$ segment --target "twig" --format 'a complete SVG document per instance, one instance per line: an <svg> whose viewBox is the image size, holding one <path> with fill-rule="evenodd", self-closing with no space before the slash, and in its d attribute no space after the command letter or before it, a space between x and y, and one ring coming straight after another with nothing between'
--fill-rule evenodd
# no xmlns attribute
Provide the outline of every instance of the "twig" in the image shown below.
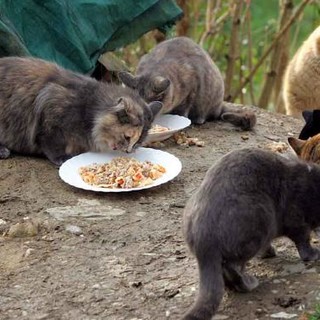
<svg viewBox="0 0 320 320"><path fill-rule="evenodd" d="M272 92L274 85L278 75L277 72L279 69L280 62L280 58L282 54L283 49L283 45L282 41L278 41L275 45L271 60L269 71L267 73L267 77L265 81L259 101L259 107L263 108L267 108ZM280 1L280 5L281 15L280 17L278 31L282 29L288 19L291 15L291 13L293 6L293 0L284 0ZM288 30L284 33L283 38L285 38L285 36L289 31L289 27Z"/></svg>
<svg viewBox="0 0 320 320"><path fill-rule="evenodd" d="M237 89L234 94L231 95L230 100L230 101L234 101L238 96L242 89L249 83L251 78L252 78L264 61L268 56L274 47L277 43L282 37L299 16L302 12L304 8L311 0L304 0L300 5L294 14L287 23L278 33L274 39L255 66L247 77L241 83Z"/></svg>
<svg viewBox="0 0 320 320"><path fill-rule="evenodd" d="M224 22L228 19L231 12L231 10L230 8L218 18L209 33L208 36L210 35L212 43L213 44L210 47L209 52L211 55L214 50L214 43L213 39L218 32L219 32L222 27Z"/></svg>
<svg viewBox="0 0 320 320"><path fill-rule="evenodd" d="M199 42L200 46L203 46L203 44L209 33L210 33L211 27L212 16L214 3L216 1L212 0L208 0L207 2L206 15L205 20L206 18L205 29L201 37Z"/></svg>
<svg viewBox="0 0 320 320"><path fill-rule="evenodd" d="M230 42L229 50L228 55L228 63L226 72L225 85L225 100L229 100L228 98L230 94L231 87L233 79L234 73L235 64L238 57L238 50L239 30L239 26L241 22L241 14L243 1L241 0L234 0L234 9L232 21L232 26Z"/></svg>
<svg viewBox="0 0 320 320"><path fill-rule="evenodd" d="M245 16L247 28L248 46L248 68L250 72L252 69L252 62L253 58L252 51L252 43L251 24L251 13L250 8L251 0L249 0L247 5L249 9L247 11L247 15ZM254 89L253 84L253 79L250 79L249 86L249 90L251 101L252 104L255 105Z"/></svg>
<svg viewBox="0 0 320 320"><path fill-rule="evenodd" d="M282 93L283 77L289 60L290 52L290 46L292 45L292 41L289 41L290 37L289 29L285 34L281 42L281 46L282 48L277 70L276 72L277 76L275 80L273 96L273 103L275 107L275 111L278 112L285 113L284 106L284 102L282 97ZM288 11L286 14L288 17L292 15L293 6L285 7L286 4L286 0L282 0L284 3L283 11L284 10ZM298 19L300 20L303 15L302 13ZM299 22L296 26L300 26Z"/></svg>

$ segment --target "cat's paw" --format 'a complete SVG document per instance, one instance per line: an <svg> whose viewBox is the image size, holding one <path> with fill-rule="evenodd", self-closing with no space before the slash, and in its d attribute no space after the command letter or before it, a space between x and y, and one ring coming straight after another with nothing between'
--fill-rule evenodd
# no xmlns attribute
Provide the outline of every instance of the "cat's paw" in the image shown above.
<svg viewBox="0 0 320 320"><path fill-rule="evenodd" d="M249 292L255 289L259 284L259 283L258 279L254 276L248 274L241 271L241 268L237 265L233 265L229 264L224 266L223 271L223 275L225 284L229 289L233 289L239 292Z"/></svg>
<svg viewBox="0 0 320 320"><path fill-rule="evenodd" d="M316 236L320 239L320 227L319 227L315 229L314 228L314 232Z"/></svg>
<svg viewBox="0 0 320 320"><path fill-rule="evenodd" d="M234 287L236 291L245 293L246 292L250 292L254 290L259 284L259 280L254 276L246 274L243 274L240 282L236 283Z"/></svg>
<svg viewBox="0 0 320 320"><path fill-rule="evenodd" d="M273 246L271 245L261 253L260 257L263 259L272 258L276 256L276 252Z"/></svg>
<svg viewBox="0 0 320 320"><path fill-rule="evenodd" d="M320 260L320 249L311 247L310 247L306 250L300 250L299 252L300 256L303 261L315 261Z"/></svg>
<svg viewBox="0 0 320 320"><path fill-rule="evenodd" d="M10 155L10 150L3 146L0 146L0 159L7 159Z"/></svg>
<svg viewBox="0 0 320 320"><path fill-rule="evenodd" d="M54 158L49 158L50 161L55 165L59 167L66 161L72 157L70 156L65 155L63 156L62 156Z"/></svg>

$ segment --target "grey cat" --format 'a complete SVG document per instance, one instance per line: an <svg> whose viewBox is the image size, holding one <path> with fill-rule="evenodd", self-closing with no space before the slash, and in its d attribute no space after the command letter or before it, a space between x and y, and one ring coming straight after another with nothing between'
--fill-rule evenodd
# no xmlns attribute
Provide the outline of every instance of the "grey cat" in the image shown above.
<svg viewBox="0 0 320 320"><path fill-rule="evenodd" d="M59 165L71 156L88 151L106 151L110 149L118 149L127 152L131 152L143 142L155 116L161 110L162 102L152 102L148 106L135 90L101 82L89 77L63 69L57 65L40 59L32 58L7 57L0 59L0 159L8 158L11 151L23 154L38 155L44 155L54 164Z"/></svg>
<svg viewBox="0 0 320 320"><path fill-rule="evenodd" d="M208 170L202 183L196 193L189 199L184 212L184 232L186 241L191 251L196 257L198 264L200 280L200 285L198 297L194 305L182 319L187 320L208 320L214 315L223 296L224 285L241 292L249 292L258 286L258 280L245 272L245 263L259 253L272 250L271 242L275 237L286 236L294 242L302 260L320 260L320 250L310 245L310 232L320 225L320 199L319 195L320 179L320 166L297 159L287 159L274 153L257 149L244 149L231 152L220 159L217 163Z"/></svg>
<svg viewBox="0 0 320 320"><path fill-rule="evenodd" d="M124 84L139 91L140 95L148 102L157 100L163 103L162 113L171 113L189 117L194 124L201 124L208 120L212 120L221 119L229 122L246 130L252 129L256 122L255 114L252 112L229 107L223 103L224 93L224 82L221 74L218 68L207 53L198 45L190 39L185 37L178 37L163 42L159 44L148 54L142 57L137 68L135 77L127 72L123 72L119 73L119 77Z"/></svg>

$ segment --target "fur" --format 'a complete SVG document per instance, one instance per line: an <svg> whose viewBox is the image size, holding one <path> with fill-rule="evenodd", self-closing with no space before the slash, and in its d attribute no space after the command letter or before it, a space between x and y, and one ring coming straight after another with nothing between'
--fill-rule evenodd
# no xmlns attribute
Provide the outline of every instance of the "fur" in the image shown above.
<svg viewBox="0 0 320 320"><path fill-rule="evenodd" d="M7 57L0 59L0 76L1 80L0 93L0 158L8 158L11 151L22 154L39 155L44 155L52 162L57 165L74 155L89 151L105 151L109 149L118 149L130 152L144 141L155 115L159 112L162 106L161 102L154 102L149 105L132 89L100 82L89 77L66 70L53 63L34 58Z"/></svg>
<svg viewBox="0 0 320 320"><path fill-rule="evenodd" d="M291 115L298 118L302 118L302 111L307 110L320 109L320 89L319 91L320 83L320 26L311 33L311 34L298 50L289 63L285 73L283 87L283 96L286 110L286 114Z"/></svg>
<svg viewBox="0 0 320 320"><path fill-rule="evenodd" d="M297 155L300 159L310 162L320 164L320 134L316 134L318 135L313 136L307 140L303 140L292 137L288 137L288 141L293 150Z"/></svg>
<svg viewBox="0 0 320 320"><path fill-rule="evenodd" d="M163 103L162 113L171 113L189 117L194 124L202 124L208 120L214 120L221 119L240 127L245 130L249 130L253 128L256 122L255 114L249 111L245 112L239 109L232 108L223 103L224 93L224 82L221 74L218 68L207 53L198 45L190 39L185 37L179 37L165 41L159 44L148 54L142 57L137 68L136 77L126 72L122 72L118 75L124 84L139 91L140 95L148 102L158 100Z"/></svg>
<svg viewBox="0 0 320 320"><path fill-rule="evenodd" d="M291 239L295 244L302 260L320 260L320 250L310 245L310 232L320 225L320 199L318 190L320 185L320 166L304 162L297 158L287 159L275 153L258 149L244 149L231 152L223 157L213 166L208 170L202 183L197 191L188 201L184 213L184 233L186 241L191 251L196 257L198 263L200 282L198 297L194 305L182 319L187 320L209 320L215 313L223 296L224 285L241 292L250 291L257 287L258 281L255 277L245 272L245 263L259 253L273 250L270 243L274 239L281 236L285 236Z"/></svg>
<svg viewBox="0 0 320 320"><path fill-rule="evenodd" d="M315 110L309 111L311 110L306 110L302 112L302 115L305 121L306 122L299 135L299 139L305 140L319 133L320 133L320 110Z"/></svg>

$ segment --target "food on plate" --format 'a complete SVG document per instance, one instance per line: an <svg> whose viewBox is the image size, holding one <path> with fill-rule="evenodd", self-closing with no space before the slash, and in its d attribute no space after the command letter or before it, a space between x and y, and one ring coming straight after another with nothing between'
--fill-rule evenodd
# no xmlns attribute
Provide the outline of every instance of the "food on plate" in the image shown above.
<svg viewBox="0 0 320 320"><path fill-rule="evenodd" d="M161 177L166 171L164 167L158 164L154 164L149 161L139 161L133 158L121 157L116 157L107 163L99 164L95 163L90 165L84 166L79 168L79 173L84 182L94 186L105 188L133 188L145 186L153 183L157 179Z"/></svg>
<svg viewBox="0 0 320 320"><path fill-rule="evenodd" d="M165 132L169 131L170 129L167 127L162 126L157 124L153 124L151 128L149 130L149 134L153 134Z"/></svg>

